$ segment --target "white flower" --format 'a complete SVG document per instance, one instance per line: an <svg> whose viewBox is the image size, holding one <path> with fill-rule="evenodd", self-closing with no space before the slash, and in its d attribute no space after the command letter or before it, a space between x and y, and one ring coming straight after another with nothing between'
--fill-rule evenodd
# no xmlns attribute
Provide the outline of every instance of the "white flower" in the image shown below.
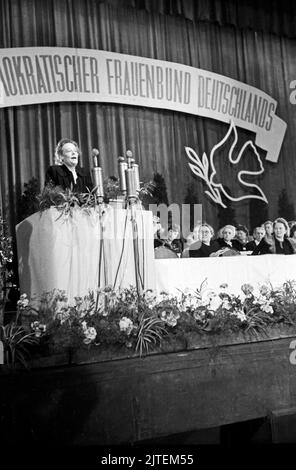
<svg viewBox="0 0 296 470"><path fill-rule="evenodd" d="M63 300L57 299L56 302L56 313L57 315L60 314L66 310L67 310L68 306L67 304L67 300Z"/></svg>
<svg viewBox="0 0 296 470"><path fill-rule="evenodd" d="M243 322L247 320L247 318L244 312L240 311L237 311L239 310L233 312L230 314L235 316L240 320L242 321L240 322Z"/></svg>
<svg viewBox="0 0 296 470"><path fill-rule="evenodd" d="M17 302L17 306L18 305L20 309L26 308L29 304L29 299L27 297L27 293L26 295L25 293L21 295L19 301Z"/></svg>
<svg viewBox="0 0 296 470"><path fill-rule="evenodd" d="M219 296L215 295L210 300L208 307L211 310L216 310L220 307L222 303L222 299Z"/></svg>
<svg viewBox="0 0 296 470"><path fill-rule="evenodd" d="M188 294L180 305L180 309L181 311L185 311L189 308L194 309L198 308L201 304L201 300L195 295L194 296L190 294L189 295Z"/></svg>
<svg viewBox="0 0 296 470"><path fill-rule="evenodd" d="M232 308L231 304L227 298L224 298L222 301L222 308L227 309L225 310L230 310Z"/></svg>
<svg viewBox="0 0 296 470"><path fill-rule="evenodd" d="M93 327L88 327L85 321L84 320L81 324L83 329L83 332L85 336L84 340L83 340L85 344L87 344L92 343L90 342L96 339L97 333L96 329Z"/></svg>
<svg viewBox="0 0 296 470"><path fill-rule="evenodd" d="M256 302L255 303L259 305L260 305L261 310L267 313L273 313L274 311L272 305L271 307L272 299L268 299L264 296L259 296Z"/></svg>
<svg viewBox="0 0 296 470"><path fill-rule="evenodd" d="M128 336L131 332L134 326L132 320L126 317L122 317L119 322L119 325L120 331L126 332Z"/></svg>
<svg viewBox="0 0 296 470"><path fill-rule="evenodd" d="M149 309L153 309L157 302L156 297L151 290L147 290L144 295L145 301L147 302L148 306Z"/></svg>
<svg viewBox="0 0 296 470"><path fill-rule="evenodd" d="M272 306L268 303L264 304L266 305L261 305L261 310L267 313L273 313L274 311Z"/></svg>
<svg viewBox="0 0 296 470"><path fill-rule="evenodd" d="M40 337L46 330L46 325L44 324L42 324L38 321L34 321L31 325L32 330L35 332L35 337Z"/></svg>
<svg viewBox="0 0 296 470"><path fill-rule="evenodd" d="M172 311L168 313L165 310L161 312L161 319L169 325L173 327L177 325L177 320L180 316L179 314L175 314Z"/></svg>

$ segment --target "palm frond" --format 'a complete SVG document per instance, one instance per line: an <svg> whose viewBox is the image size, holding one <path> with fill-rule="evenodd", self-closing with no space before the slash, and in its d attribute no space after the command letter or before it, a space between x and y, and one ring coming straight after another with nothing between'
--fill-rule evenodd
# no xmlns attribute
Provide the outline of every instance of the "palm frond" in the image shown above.
<svg viewBox="0 0 296 470"><path fill-rule="evenodd" d="M149 346L156 343L161 341L162 337L167 333L163 321L156 317L152 316L145 317L145 315L141 315L139 323L139 328L137 334L137 338L135 351L139 353L140 358L143 354L144 349L147 353L149 350Z"/></svg>

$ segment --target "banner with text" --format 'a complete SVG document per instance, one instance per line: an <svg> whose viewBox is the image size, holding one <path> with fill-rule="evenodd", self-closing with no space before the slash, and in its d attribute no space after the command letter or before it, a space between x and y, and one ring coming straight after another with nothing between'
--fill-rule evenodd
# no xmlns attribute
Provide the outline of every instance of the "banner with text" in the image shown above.
<svg viewBox="0 0 296 470"><path fill-rule="evenodd" d="M286 123L275 115L277 102L263 91L233 79L218 74L184 65L165 61L90 49L43 47L25 48L0 49L0 108L30 104L63 101L105 102L167 109L207 117L228 123L232 120L236 126L247 129L256 133L256 145L267 151L266 160L277 162L286 129Z"/></svg>

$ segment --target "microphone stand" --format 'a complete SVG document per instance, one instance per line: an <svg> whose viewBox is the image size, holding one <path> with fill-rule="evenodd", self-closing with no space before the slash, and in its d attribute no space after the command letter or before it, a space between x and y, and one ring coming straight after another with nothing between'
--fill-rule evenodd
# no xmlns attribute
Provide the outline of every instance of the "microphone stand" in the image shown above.
<svg viewBox="0 0 296 470"><path fill-rule="evenodd" d="M135 271L136 287L138 296L140 296L143 292L143 286L141 280L139 269L140 269L139 262L139 242L138 225L136 219L136 212L135 214L137 200L136 199L132 200L130 197L129 204L131 212L132 233L133 235L133 245L134 257Z"/></svg>
<svg viewBox="0 0 296 470"><path fill-rule="evenodd" d="M135 273L136 286L138 297L142 294L144 289L139 270L140 269L139 262L139 240L138 225L136 219L136 206L138 199L138 190L139 192L136 170L133 165L135 160L132 157L132 153L129 149L126 153L128 162L128 167L125 171L126 177L127 189L128 205L130 209L131 215L133 242L134 261Z"/></svg>
<svg viewBox="0 0 296 470"><path fill-rule="evenodd" d="M100 165L99 151L97 149L93 149L92 153L93 155L94 166L92 170L93 175L93 179L95 187L95 194L99 208L99 215L100 237L99 262L98 271L98 288L102 287L101 286L101 277L102 263L103 261L104 273L104 277L105 285L107 284L106 281L107 277L106 272L106 263L104 249L104 239L102 217L103 219L103 211L104 193L103 184L102 169ZM97 292L96 301L96 311L98 307L99 295Z"/></svg>

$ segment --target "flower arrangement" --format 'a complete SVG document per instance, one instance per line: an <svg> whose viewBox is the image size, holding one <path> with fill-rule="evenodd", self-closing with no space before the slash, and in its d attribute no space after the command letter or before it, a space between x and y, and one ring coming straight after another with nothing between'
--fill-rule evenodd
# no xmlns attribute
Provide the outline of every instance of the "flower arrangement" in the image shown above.
<svg viewBox="0 0 296 470"><path fill-rule="evenodd" d="M70 188L64 189L61 187L47 184L41 193L38 197L40 212L49 209L50 207L54 207L61 212L61 215L70 216L75 208L79 208L83 210L89 210L89 209L97 206L99 201L94 189L85 193L74 193Z"/></svg>
<svg viewBox="0 0 296 470"><path fill-rule="evenodd" d="M104 350L110 346L123 349L140 356L154 350L161 351L170 343L181 341L184 348L188 347L188 339L193 333L201 337L235 333L266 334L267 329L277 325L296 326L296 281L288 281L276 289L269 285L262 285L257 291L251 284L243 284L240 295L230 294L227 284L221 284L219 293L207 288L205 282L193 292L180 292L180 295L174 296L164 292L158 295L149 290L139 296L134 287L117 291L107 287L82 297L76 297L74 302L70 305L64 291L56 290L46 293L36 302L30 303L24 293L18 304L22 319L22 328L39 342L39 351L48 353L94 347Z"/></svg>
<svg viewBox="0 0 296 470"><path fill-rule="evenodd" d="M8 291L7 284L10 276L10 272L9 265L12 261L13 252L12 251L12 240L10 236L8 236L8 231L7 226L0 213L0 326L3 322L3 318L5 303L7 299Z"/></svg>
<svg viewBox="0 0 296 470"><path fill-rule="evenodd" d="M61 187L48 184L37 197L39 204L39 210L42 211L49 209L50 207L54 207L61 212L61 216L71 216L74 209L78 209L88 211L92 208L97 208L100 200L96 194L96 187L84 193L77 193L68 188L64 189ZM109 177L104 182L104 202L108 204L111 199L116 199L121 194L117 178L113 177ZM154 182L148 182L144 183L141 183L141 187L138 194L139 200L144 203L147 197L151 197L155 187Z"/></svg>

